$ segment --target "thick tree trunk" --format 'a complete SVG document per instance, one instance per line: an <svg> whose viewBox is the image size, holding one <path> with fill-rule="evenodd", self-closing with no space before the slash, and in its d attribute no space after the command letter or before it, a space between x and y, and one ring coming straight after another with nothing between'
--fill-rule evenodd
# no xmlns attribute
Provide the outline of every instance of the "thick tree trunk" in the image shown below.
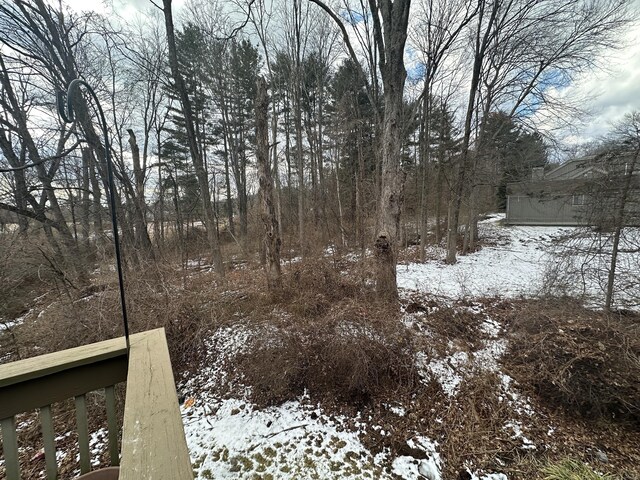
<svg viewBox="0 0 640 480"><path fill-rule="evenodd" d="M258 172L260 205L260 215L264 228L263 247L265 255L265 265L268 287L272 291L281 287L280 252L281 242L273 193L274 189L269 162L268 127L268 98L266 81L260 76L257 81L256 112L256 159Z"/></svg>
<svg viewBox="0 0 640 480"><path fill-rule="evenodd" d="M278 118L276 104L275 100L272 104L272 115L271 124L272 144L271 148L272 158L272 172L275 179L275 200L276 212L278 227L278 231L282 232L282 219L281 196L281 185L279 169L278 151L277 147L278 139Z"/></svg>
<svg viewBox="0 0 640 480"><path fill-rule="evenodd" d="M404 48L406 41L410 4L410 0L384 1L381 7L373 0L369 0L370 7L374 13L373 18L376 43L380 53L380 68L384 89L384 112L380 142L382 147L381 164L380 192L377 216L377 230L374 245L376 261L376 290L379 297L385 301L395 303L398 297L396 267L400 222L404 193L405 174L401 166L402 144L404 136L403 97L406 74L404 63Z"/></svg>
<svg viewBox="0 0 640 480"><path fill-rule="evenodd" d="M398 294L397 289L396 270L397 252L400 230L400 218L404 191L404 174L401 170L399 155L401 150L400 128L402 100L401 94L395 98L390 93L385 95L385 111L383 123L381 179L381 189L378 207L377 222L377 232L374 245L377 264L376 289L379 296L388 301L396 301Z"/></svg>

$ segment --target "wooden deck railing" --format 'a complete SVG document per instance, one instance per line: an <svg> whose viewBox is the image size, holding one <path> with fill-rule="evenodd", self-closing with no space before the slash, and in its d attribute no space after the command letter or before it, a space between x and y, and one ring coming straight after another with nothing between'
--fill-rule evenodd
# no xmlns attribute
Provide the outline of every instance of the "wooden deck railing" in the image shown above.
<svg viewBox="0 0 640 480"><path fill-rule="evenodd" d="M85 396L88 392L104 389L105 395L108 431L108 442L111 464L120 466L120 480L181 480L192 479L193 475L180 414L168 349L163 328L132 335L130 353L128 361L123 337L7 364L0 365L0 422L2 430L6 480L20 480L20 470L15 414L38 409L42 429L47 479L55 480L57 476L55 437L50 404L71 398L75 398L81 473L87 473L91 467ZM118 450L118 428L115 404L114 385L126 380L126 390L121 451Z"/></svg>

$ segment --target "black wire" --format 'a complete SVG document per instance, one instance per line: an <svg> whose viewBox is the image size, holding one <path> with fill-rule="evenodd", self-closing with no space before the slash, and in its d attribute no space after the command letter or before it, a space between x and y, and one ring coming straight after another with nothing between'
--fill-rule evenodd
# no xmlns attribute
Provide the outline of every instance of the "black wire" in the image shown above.
<svg viewBox="0 0 640 480"><path fill-rule="evenodd" d="M75 79L69 84L66 96L66 110L65 107L65 95L62 91L57 93L57 102L58 112L60 116L65 123L71 123L75 121L75 114L73 110L73 95L80 91L80 86L84 86L92 97L98 110L104 141L105 159L107 167L108 185L109 201L115 249L116 260L123 320L127 353L128 356L130 349L129 330L124 287L124 282L121 257L119 235L116 210L115 187L106 119L103 110L95 92L90 85L80 79Z"/></svg>

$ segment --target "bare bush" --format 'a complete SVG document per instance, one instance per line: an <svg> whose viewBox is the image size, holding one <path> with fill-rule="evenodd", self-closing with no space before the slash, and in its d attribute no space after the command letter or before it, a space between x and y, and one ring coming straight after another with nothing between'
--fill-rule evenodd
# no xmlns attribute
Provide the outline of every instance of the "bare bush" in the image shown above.
<svg viewBox="0 0 640 480"><path fill-rule="evenodd" d="M325 260L317 259L295 265L284 277L283 288L274 302L278 309L267 318L254 317L253 322L261 325L248 351L238 359L238 372L246 383L253 387L253 400L260 405L276 404L296 397L306 391L320 398L340 399L358 404L368 403L372 398L410 390L416 386L417 378L414 365L414 354L410 333L398 320L396 309L376 301L372 291L360 285L352 278L341 274Z"/></svg>
<svg viewBox="0 0 640 480"><path fill-rule="evenodd" d="M53 288L62 294L67 294L75 288L75 281L66 267L56 261L56 256L49 246L45 244L37 234L30 237L16 233L7 232L0 235L0 320L4 318L10 320L24 313L36 297L40 295L45 291Z"/></svg>
<svg viewBox="0 0 640 480"><path fill-rule="evenodd" d="M200 355L204 350L204 340L214 320L205 298L215 289L190 288L189 279L182 277L179 271L169 267L164 268L152 265L129 271L126 276L126 293L131 333L162 327L165 327L173 365L176 372L197 368ZM73 296L61 296L47 295L37 309L40 313L14 329L17 347L24 357L62 350L124 335L115 273L111 272L101 275L94 284Z"/></svg>
<svg viewBox="0 0 640 480"><path fill-rule="evenodd" d="M613 232L605 230L596 230L589 227L576 228L572 233L557 240L553 256L545 267L543 289L544 295L559 296L572 296L582 299L590 305L603 306L606 299L612 253L614 249ZM614 287L612 301L618 308L636 308L640 304L636 293L640 287L640 254L640 229L628 227L622 231L619 240Z"/></svg>
<svg viewBox="0 0 640 480"><path fill-rule="evenodd" d="M502 360L507 370L522 386L530 386L539 397L555 406L563 407L569 412L592 417L603 417L640 422L640 316L633 313L608 314L589 310L570 300L557 300L552 302L536 302L522 305L511 317L511 330L509 352Z"/></svg>
<svg viewBox="0 0 640 480"><path fill-rule="evenodd" d="M392 321L387 318L375 318L380 312L368 312L362 316L354 316L348 307L341 306L333 309L331 315L312 322L294 322L286 328L272 328L257 337L251 353L240 358L239 369L245 381L253 387L253 400L260 405L275 404L295 398L306 390L315 396L346 401L358 404L368 403L373 397L389 396L415 388L417 377L414 367L412 346L407 334Z"/></svg>

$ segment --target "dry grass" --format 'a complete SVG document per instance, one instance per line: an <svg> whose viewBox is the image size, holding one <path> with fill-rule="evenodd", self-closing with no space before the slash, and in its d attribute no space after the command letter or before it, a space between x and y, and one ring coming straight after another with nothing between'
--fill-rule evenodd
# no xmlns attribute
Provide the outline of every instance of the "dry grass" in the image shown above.
<svg viewBox="0 0 640 480"><path fill-rule="evenodd" d="M542 301L523 304L509 315L510 329L510 345L508 354L504 358L505 367L513 377L549 404L591 418L604 417L615 420L630 421L640 425L640 316L633 314L609 314L585 309L575 302L565 301Z"/></svg>
<svg viewBox="0 0 640 480"><path fill-rule="evenodd" d="M415 387L417 378L413 358L414 351L409 333L399 323L397 308L376 302L372 290L364 287L354 278L343 274L323 258L293 265L284 277L282 290L272 297L269 311L257 309L251 313L251 322L258 327L248 354L238 359L238 372L245 382L253 386L253 400L260 405L275 404L295 398L305 391L319 398L339 400L354 404L365 404L382 395L389 395L410 390Z"/></svg>
<svg viewBox="0 0 640 480"><path fill-rule="evenodd" d="M203 342L215 321L212 311L208 307L206 299L216 287L215 281L210 278L211 284L207 290L192 287L190 280L171 267L150 266L127 272L125 279L129 322L131 333L161 327L165 327L175 370L179 372L197 365L198 356L202 351ZM15 339L14 349L18 352L20 358L61 350L120 336L123 332L120 301L114 272L98 276L94 284L73 296L58 296L53 292L42 298L34 309L33 314L24 324L11 328Z"/></svg>

